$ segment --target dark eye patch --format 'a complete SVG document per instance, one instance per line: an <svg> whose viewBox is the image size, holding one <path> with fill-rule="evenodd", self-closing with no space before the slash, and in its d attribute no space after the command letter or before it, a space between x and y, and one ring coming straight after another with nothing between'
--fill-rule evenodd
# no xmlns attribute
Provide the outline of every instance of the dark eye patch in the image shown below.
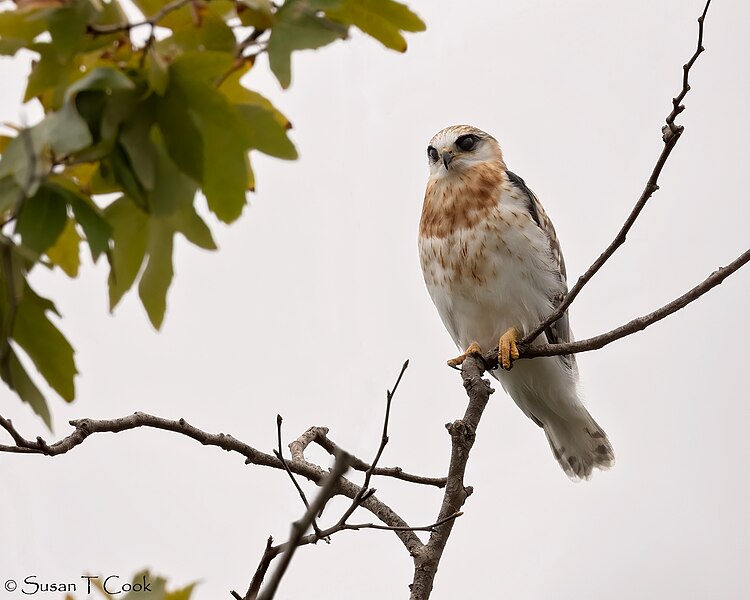
<svg viewBox="0 0 750 600"><path fill-rule="evenodd" d="M471 134L467 134L461 136L457 138L456 142L456 146L463 151L471 151L475 146L478 139L477 137Z"/></svg>
<svg viewBox="0 0 750 600"><path fill-rule="evenodd" d="M427 151L429 159L433 161L437 161L439 157L438 151L433 147L432 146L428 146Z"/></svg>

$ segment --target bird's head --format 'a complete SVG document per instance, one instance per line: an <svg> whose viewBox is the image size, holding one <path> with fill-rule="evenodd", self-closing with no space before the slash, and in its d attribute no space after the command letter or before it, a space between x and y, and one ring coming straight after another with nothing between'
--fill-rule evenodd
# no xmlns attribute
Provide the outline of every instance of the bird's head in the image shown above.
<svg viewBox="0 0 750 600"><path fill-rule="evenodd" d="M427 148L427 152L431 178L442 178L460 174L480 165L490 164L504 167L502 154L497 140L490 135L475 127L467 125L458 125L445 128L436 134L431 140Z"/></svg>

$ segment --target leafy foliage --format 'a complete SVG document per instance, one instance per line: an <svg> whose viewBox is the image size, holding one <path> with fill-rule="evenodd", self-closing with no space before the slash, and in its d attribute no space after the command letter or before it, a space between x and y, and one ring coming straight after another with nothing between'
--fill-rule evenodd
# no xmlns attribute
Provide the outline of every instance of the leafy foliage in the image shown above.
<svg viewBox="0 0 750 600"><path fill-rule="evenodd" d="M197 207L205 196L207 211L229 224L239 217L256 180L248 157L253 150L286 160L296 159L296 150L287 135L291 122L259 93L244 86L240 78L253 68L258 55L267 51L271 69L284 89L291 84L291 53L320 47L346 37L352 25L394 50L407 50L403 32L422 31L425 24L404 5L393 0L287 0L282 3L256 0L133 0L142 15L129 22L119 0L17 0L15 8L0 13L0 54L13 55L25 48L36 56L26 87L25 101L39 100L46 116L33 127L14 129L15 136L0 136L0 377L49 425L48 405L25 365L26 358L62 399L73 401L76 370L72 347L49 316L58 315L53 303L35 293L26 278L37 264L76 277L81 263L80 244L87 246L93 260L107 258L110 310L137 283L139 297L153 326L159 328L163 323L173 271L172 255L176 233L206 251L216 248L211 232Z"/></svg>

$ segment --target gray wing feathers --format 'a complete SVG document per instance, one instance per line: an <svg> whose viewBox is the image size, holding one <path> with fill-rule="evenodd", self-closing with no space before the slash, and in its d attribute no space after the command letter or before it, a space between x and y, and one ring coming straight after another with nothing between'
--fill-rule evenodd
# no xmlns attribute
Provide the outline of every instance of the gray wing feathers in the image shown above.
<svg viewBox="0 0 750 600"><path fill-rule="evenodd" d="M567 292L567 274L561 248L553 225L536 195L525 183L523 179L510 171L506 171L510 182L517 188L523 192L528 200L529 212L536 223L545 234L549 242L551 254L557 268L558 273L565 292ZM572 335L570 329L567 310L560 319L547 328L546 335L549 343L563 343L572 341ZM555 307L559 305L563 298L563 294L557 294L550 299ZM573 369L575 364L573 355L566 355L562 357Z"/></svg>

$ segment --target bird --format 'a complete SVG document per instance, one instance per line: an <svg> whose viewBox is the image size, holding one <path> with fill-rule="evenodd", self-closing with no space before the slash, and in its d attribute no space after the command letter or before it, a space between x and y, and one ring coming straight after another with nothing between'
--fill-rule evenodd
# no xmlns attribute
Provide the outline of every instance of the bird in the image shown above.
<svg viewBox="0 0 750 600"><path fill-rule="evenodd" d="M590 479L594 469L606 470L614 464L614 452L608 437L584 406L579 387L578 368L573 354L514 361L519 358L517 342L549 315L560 303L567 292L567 277L563 255L552 223L538 199L521 177L507 169L498 140L480 129L467 125L454 125L441 130L430 140L427 150L429 173L419 225L418 248L425 284L442 321L461 353L447 363L456 368L470 355L498 348L500 366L491 372L522 412L544 431L554 457L570 480ZM531 343L567 343L573 340L567 311Z"/></svg>

